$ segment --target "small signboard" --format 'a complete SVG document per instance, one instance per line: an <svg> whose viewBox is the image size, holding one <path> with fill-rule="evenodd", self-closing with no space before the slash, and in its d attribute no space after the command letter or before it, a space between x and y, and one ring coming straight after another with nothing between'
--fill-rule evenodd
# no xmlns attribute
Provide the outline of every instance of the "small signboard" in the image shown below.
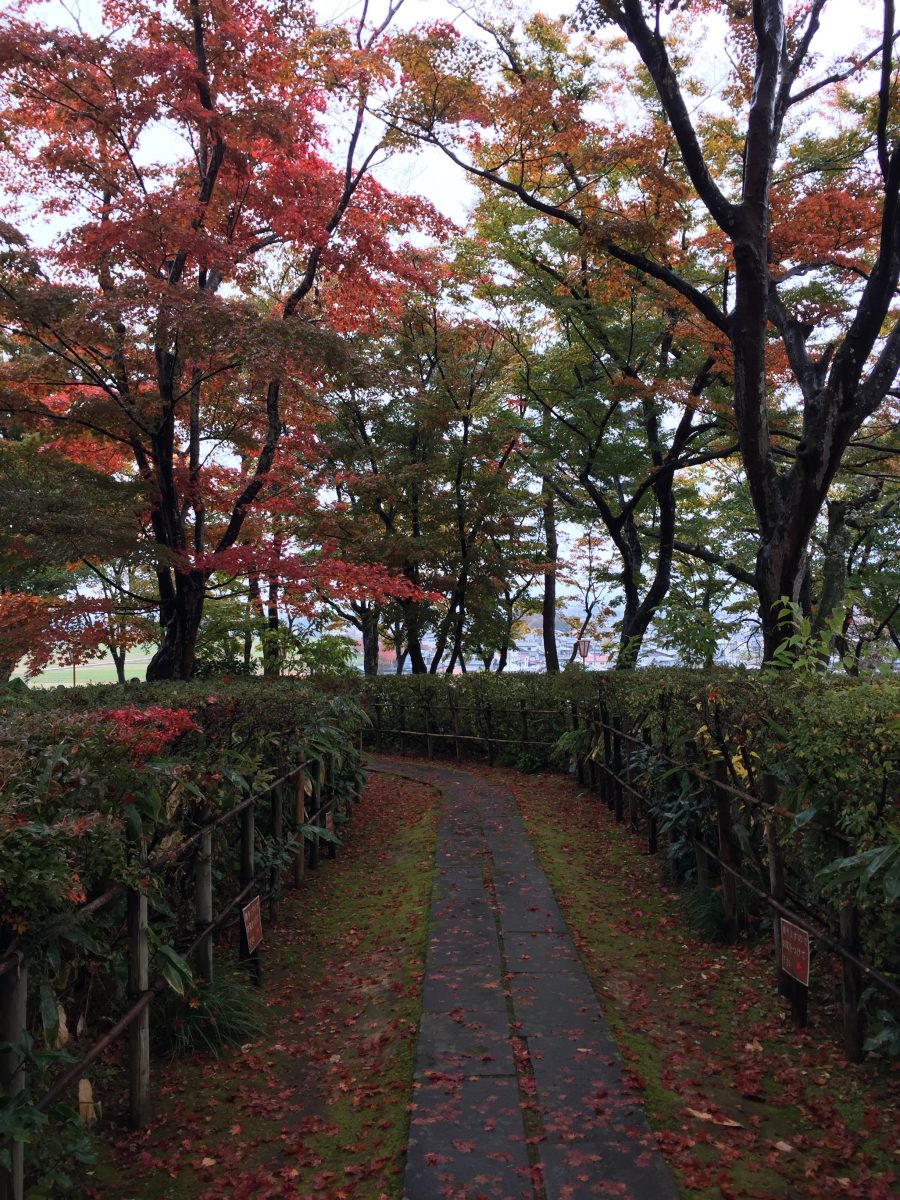
<svg viewBox="0 0 900 1200"><path fill-rule="evenodd" d="M255 896L247 905L242 908L242 912L248 952L252 953L261 942L263 937L262 929L260 900L259 896Z"/></svg>
<svg viewBox="0 0 900 1200"><path fill-rule="evenodd" d="M807 931L782 918L780 922L781 930L781 965L784 972L805 986L809 985L810 938Z"/></svg>
<svg viewBox="0 0 900 1200"><path fill-rule="evenodd" d="M328 833L333 834L334 832L334 816L332 811L330 808L326 811L325 818L325 828Z"/></svg>

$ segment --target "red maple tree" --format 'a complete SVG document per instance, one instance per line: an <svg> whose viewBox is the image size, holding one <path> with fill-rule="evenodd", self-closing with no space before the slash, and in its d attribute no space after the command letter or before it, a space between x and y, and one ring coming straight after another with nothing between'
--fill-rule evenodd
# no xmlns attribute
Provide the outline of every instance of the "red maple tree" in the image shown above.
<svg viewBox="0 0 900 1200"><path fill-rule="evenodd" d="M185 678L191 674L200 619L213 571L267 570L265 539L248 542L248 516L264 511L293 435L303 435L319 384L341 360L340 334L365 325L373 311L391 305L406 282L419 276L403 235L436 221L425 202L391 193L371 173L384 139L370 130L369 114L380 89L391 83L380 48L393 9L381 23L362 17L355 26L320 25L308 9L229 0L126 0L105 5L102 32L39 25L19 5L0 21L0 142L4 149L3 186L14 199L13 223L0 227L0 318L11 348L1 367L5 409L20 426L38 430L82 463L136 472L148 490L145 534L154 545L162 639L147 678ZM329 560L325 573L340 577L340 568Z"/></svg>

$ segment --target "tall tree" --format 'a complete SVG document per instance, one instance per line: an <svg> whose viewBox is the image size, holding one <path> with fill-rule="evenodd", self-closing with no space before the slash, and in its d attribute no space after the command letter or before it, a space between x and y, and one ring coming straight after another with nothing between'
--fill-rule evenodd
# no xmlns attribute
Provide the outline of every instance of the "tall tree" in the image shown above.
<svg viewBox="0 0 900 1200"><path fill-rule="evenodd" d="M690 2L669 7L649 0L581 0L581 21L600 35L572 45L560 27L533 20L528 33L541 46L534 65L522 67L510 29L485 26L499 53L490 65L483 42L467 42L447 27L432 28L409 42L410 88L396 118L402 128L437 145L473 174L577 231L584 240L686 302L727 351L733 378L733 415L759 532L754 574L767 657L792 627L779 598L804 603L811 535L844 453L894 387L900 359L900 328L890 315L900 273L900 145L896 140L895 19L893 0L880 3L881 42L825 67L817 52L822 17L838 0L810 0L786 18L782 0L751 0L749 4ZM560 57L632 73L632 99L645 115L625 131L590 79L581 93L558 86ZM704 88L690 70L697 29L712 11L725 27L733 70L718 104L696 103ZM772 426L772 409L792 404L800 431L788 457ZM564 162L571 184L563 202L543 190L547 163ZM633 185L626 200L593 185L624 164ZM636 77L606 32L616 26L643 62L643 75ZM684 237L673 240L667 214L685 204L696 215ZM663 206L650 210L642 202L644 179L666 180ZM468 148L453 136L453 126L471 133ZM833 136L810 134L813 117ZM518 129L513 155L502 133ZM836 111L850 128L835 128Z"/></svg>
<svg viewBox="0 0 900 1200"><path fill-rule="evenodd" d="M353 27L321 26L304 6L230 0L126 0L109 13L112 24L95 37L79 29L48 27L9 12L0 23L0 138L21 221L51 212L61 228L47 249L12 232L0 279L0 322L23 352L2 364L4 403L21 422L58 426L62 437L93 439L128 455L150 498L149 534L156 546L161 644L148 669L148 678L189 677L208 583L214 571L248 569L255 551L241 541L249 514L265 501L283 434L307 425L310 391L324 376L341 332L368 321L372 308L390 302L398 281L414 277L401 237L430 218L427 205L393 195L372 178L371 165L384 148L383 134L371 135L366 115L387 76L381 48L395 4L384 21L370 21L367 6ZM273 304L262 281L274 264L281 283ZM254 569L266 576L266 556L259 551ZM338 129L350 125L342 146Z"/></svg>
<svg viewBox="0 0 900 1200"><path fill-rule="evenodd" d="M333 399L335 420L320 431L337 484L337 504L323 530L336 538L346 558L379 547L378 555L429 596L399 598L406 635L405 645L414 673L436 672L444 663L450 671L463 655L469 621L481 604L493 609L507 582L520 572L527 542L531 497L520 478L522 468L514 453L518 438L517 416L507 402L508 349L495 330L481 318L460 315L445 301L423 297L408 306L402 320L375 340L360 340L356 351L362 368ZM426 633L434 640L429 659L422 644Z"/></svg>

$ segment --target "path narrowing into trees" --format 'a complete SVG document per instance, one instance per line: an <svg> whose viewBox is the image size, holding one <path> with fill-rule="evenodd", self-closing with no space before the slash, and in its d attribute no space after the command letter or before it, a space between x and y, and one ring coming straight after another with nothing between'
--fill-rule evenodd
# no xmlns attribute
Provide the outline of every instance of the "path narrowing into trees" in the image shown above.
<svg viewBox="0 0 900 1200"><path fill-rule="evenodd" d="M677 1200L678 1192L634 1094L623 1076L618 1052L549 885L530 844L512 795L506 789L463 771L372 756L367 767L438 787L442 798L428 944L404 1194L406 1200L585 1200L589 1197L627 1197L633 1200Z"/></svg>

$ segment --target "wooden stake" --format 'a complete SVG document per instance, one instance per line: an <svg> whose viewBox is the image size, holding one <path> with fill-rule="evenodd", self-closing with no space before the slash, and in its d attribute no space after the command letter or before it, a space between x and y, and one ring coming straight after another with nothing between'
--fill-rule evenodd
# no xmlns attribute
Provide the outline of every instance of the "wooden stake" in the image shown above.
<svg viewBox="0 0 900 1200"><path fill-rule="evenodd" d="M293 880L295 889L300 887L305 871L305 836L299 832L304 823L305 807L305 785L306 773L305 768L299 771L296 779L294 816L296 836L298 837L298 850L294 857L293 870ZM301 749L301 761L305 761L305 751Z"/></svg>
<svg viewBox="0 0 900 1200"><path fill-rule="evenodd" d="M201 835L195 859L195 918L198 931L209 926L212 920L213 895L212 888L212 834L210 830L204 830ZM207 936L199 944L194 955L197 972L203 981L209 983L213 977L213 944L211 936Z"/></svg>
<svg viewBox="0 0 900 1200"><path fill-rule="evenodd" d="M459 736L459 725L458 712L455 700L451 692L449 699L454 735L454 742L455 758L459 765L461 758Z"/></svg>
<svg viewBox="0 0 900 1200"><path fill-rule="evenodd" d="M0 1040L16 1047L22 1044L26 1032L27 969L23 961L15 970L8 971L0 977ZM11 1170L0 1169L0 1200L24 1200L24 1147L21 1142L13 1141L10 1148L11 1160ZM25 1089L26 1081L21 1056L15 1049L0 1053L0 1092L11 1099Z"/></svg>
<svg viewBox="0 0 900 1200"><path fill-rule="evenodd" d="M760 785L762 799L771 806L766 828L769 876L769 888L772 899L783 905L786 898L786 890L783 848L780 841L780 818L776 810L778 802L778 782L770 776L763 776ZM792 992L790 978L782 968L782 954L781 921L779 915L773 917L773 933L777 988L780 995L789 999Z"/></svg>
<svg viewBox="0 0 900 1200"><path fill-rule="evenodd" d="M728 941L736 940L738 933L738 914L736 878L726 867L738 869L739 849L734 833L732 818L730 794L720 785L727 781L727 769L723 759L716 759L714 766L714 783L713 788L716 807L720 860L724 865L721 871L721 881L723 904L725 916L725 935Z"/></svg>
<svg viewBox="0 0 900 1200"><path fill-rule="evenodd" d="M271 815L272 837L276 855L280 855L284 844L283 827L283 785L279 784L271 791ZM281 868L276 861L271 868L269 914L270 920L274 922L277 918L281 886Z"/></svg>
<svg viewBox="0 0 900 1200"><path fill-rule="evenodd" d="M137 1130L145 1125L149 1116L150 1050L148 1005L130 1025L128 1035L129 1101L130 1123ZM146 891L143 886L136 889L129 889L127 895L128 967L128 995L132 1002L139 1000L149 988L148 909ZM143 869L146 863L146 843L141 839L136 858Z"/></svg>
<svg viewBox="0 0 900 1200"><path fill-rule="evenodd" d="M253 805L249 805L240 813L240 881L242 890L252 883L255 873L255 813ZM260 960L258 948L250 951L244 921L239 920L239 959L242 964L246 965L255 983L259 985L262 981ZM248 896L243 903L247 904L252 897Z"/></svg>
<svg viewBox="0 0 900 1200"><path fill-rule="evenodd" d="M864 1028L864 1014L861 1002L863 987L863 974L855 964L842 957L842 991L843 1041L845 1053L849 1061L856 1062L863 1058ZM856 904L849 902L842 905L839 916L841 942L845 949L856 957L861 955L860 910Z"/></svg>

